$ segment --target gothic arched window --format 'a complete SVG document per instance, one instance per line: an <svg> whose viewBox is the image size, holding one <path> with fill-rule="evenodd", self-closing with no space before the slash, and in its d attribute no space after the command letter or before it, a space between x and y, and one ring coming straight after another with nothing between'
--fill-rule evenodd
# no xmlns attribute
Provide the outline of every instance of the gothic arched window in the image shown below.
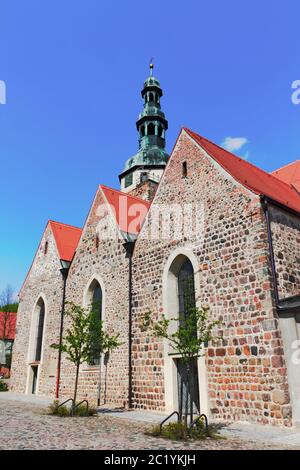
<svg viewBox="0 0 300 470"><path fill-rule="evenodd" d="M36 335L35 348L34 357L34 361L39 362L41 359L42 350L43 342L44 321L45 319L45 305L43 299L40 299L37 304L37 314Z"/></svg>
<svg viewBox="0 0 300 470"><path fill-rule="evenodd" d="M89 290L90 296L90 300L91 308L96 312L99 319L100 320L102 320L102 290L100 285L98 281L94 280L91 285Z"/></svg>
<svg viewBox="0 0 300 470"><path fill-rule="evenodd" d="M179 318L183 319L187 318L191 311L196 308L195 287L194 274L194 270L191 262L189 259L185 259L179 270L177 277L178 283L178 294L179 314Z"/></svg>
<svg viewBox="0 0 300 470"><path fill-rule="evenodd" d="M150 135L154 135L155 133L155 127L153 123L150 123L148 126L147 134Z"/></svg>
<svg viewBox="0 0 300 470"><path fill-rule="evenodd" d="M102 301L103 299L101 286L97 280L94 280L91 284L88 290L87 297L87 303L89 307L93 312L96 316L97 320L102 321ZM93 353L93 358L89 365L99 365L100 361L99 352L94 349L93 346L94 342L93 339L96 335L93 335L93 331L91 331L91 346Z"/></svg>

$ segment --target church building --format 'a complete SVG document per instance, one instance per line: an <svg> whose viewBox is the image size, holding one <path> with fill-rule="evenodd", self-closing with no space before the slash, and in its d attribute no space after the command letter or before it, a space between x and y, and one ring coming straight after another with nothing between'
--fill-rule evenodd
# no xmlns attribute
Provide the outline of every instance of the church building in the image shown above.
<svg viewBox="0 0 300 470"><path fill-rule="evenodd" d="M216 333L221 339L215 344L208 344L203 355L195 359L193 366L194 386L191 395L195 409L207 414L210 420L229 421L235 420L289 426L300 422L300 162L295 162L272 173L268 173L187 128L181 128L170 156L166 150L166 137L168 122L162 110L163 90L150 65L150 73L142 89L143 108L136 123L138 134L138 152L127 160L119 176L120 190L110 188L102 184L98 187L84 226L80 228L53 221L48 222L26 278L21 289L11 374L11 391L63 399L72 396L75 377L75 366L50 346L59 342L69 323L64 314L65 301L70 301L88 308L93 300L98 300L100 316L107 331L119 335L120 346L110 354L80 367L78 397L100 405L132 408L165 413L176 411L186 384L185 368L181 357L166 341L153 337L151 332L140 327L141 321L146 312L150 312L154 319L176 317L185 310L187 295L195 307L209 306L211 319L220 321Z"/></svg>

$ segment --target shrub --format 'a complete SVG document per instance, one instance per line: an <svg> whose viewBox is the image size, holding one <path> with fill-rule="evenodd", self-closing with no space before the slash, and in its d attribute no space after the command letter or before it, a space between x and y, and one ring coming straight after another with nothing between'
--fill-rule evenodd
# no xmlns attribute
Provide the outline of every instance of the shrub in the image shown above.
<svg viewBox="0 0 300 470"><path fill-rule="evenodd" d="M75 411L75 416L83 417L86 416L95 416L93 415L97 414L97 410L94 408L90 408L89 406L88 413L87 415L87 410L85 405L83 404L79 406L78 406Z"/></svg>
<svg viewBox="0 0 300 470"><path fill-rule="evenodd" d="M60 401L56 400L49 406L49 414L62 417L67 417L71 416L71 408L67 406L63 405L64 406L59 406L59 402ZM77 417L81 417L94 416L97 412L98 411L94 408L89 408L88 410L88 414L87 411L86 407L83 403L75 409L75 414L73 415Z"/></svg>
<svg viewBox="0 0 300 470"><path fill-rule="evenodd" d="M184 422L174 422L164 425L160 430L160 425L156 425L151 429L146 431L145 434L150 435L156 437L160 437L167 438L173 440L185 440L192 439L197 440L209 438L216 439L222 439L223 437L219 435L215 426L209 425L207 430L204 424L200 419L191 430Z"/></svg>
<svg viewBox="0 0 300 470"><path fill-rule="evenodd" d="M56 400L49 406L49 414L62 417L66 417L70 415L70 409L66 406L64 405L59 407L59 402L60 401Z"/></svg>
<svg viewBox="0 0 300 470"><path fill-rule="evenodd" d="M7 383L1 380L0 381L0 392L3 392L8 391L8 387Z"/></svg>

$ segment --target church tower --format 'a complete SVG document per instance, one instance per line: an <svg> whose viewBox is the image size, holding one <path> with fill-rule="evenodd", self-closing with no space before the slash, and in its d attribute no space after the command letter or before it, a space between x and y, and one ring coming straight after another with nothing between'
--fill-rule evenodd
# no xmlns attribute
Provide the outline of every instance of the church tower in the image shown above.
<svg viewBox="0 0 300 470"><path fill-rule="evenodd" d="M119 175L122 191L150 200L154 195L167 162L169 156L165 150L166 143L165 138L166 131L168 128L168 123L161 109L160 101L163 94L159 80L153 76L153 65L151 62L150 67L150 75L145 81L141 94L144 101L143 111L140 113L136 124L139 135L139 152L127 160L123 172Z"/></svg>

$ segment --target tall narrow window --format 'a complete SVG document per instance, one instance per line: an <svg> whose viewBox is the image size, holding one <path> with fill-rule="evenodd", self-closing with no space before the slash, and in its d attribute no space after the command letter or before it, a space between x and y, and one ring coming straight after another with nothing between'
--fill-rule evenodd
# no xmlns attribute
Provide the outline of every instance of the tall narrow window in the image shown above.
<svg viewBox="0 0 300 470"><path fill-rule="evenodd" d="M189 259L186 259L183 263L178 273L178 291L179 313L179 318L187 318L191 310L195 309L196 306L195 291L194 272L193 267Z"/></svg>
<svg viewBox="0 0 300 470"><path fill-rule="evenodd" d="M155 127L153 123L150 123L148 126L148 130L147 134L150 135L154 135L155 133Z"/></svg>
<svg viewBox="0 0 300 470"><path fill-rule="evenodd" d="M97 313L99 320L102 320L102 291L100 285L96 280L95 283L93 290L92 305L93 310Z"/></svg>
<svg viewBox="0 0 300 470"><path fill-rule="evenodd" d="M38 362L41 360L42 347L43 339L44 324L45 314L45 306L44 302L41 298L38 304L38 314L37 325L36 346L34 358L35 361Z"/></svg>
<svg viewBox="0 0 300 470"><path fill-rule="evenodd" d="M196 338L197 334L197 324L193 316L191 317L190 316L196 307L194 271L192 264L189 259L186 259L180 267L177 278L178 282L179 321L184 327L184 323L188 318L192 318L192 330L191 335ZM185 362L180 357L177 361L177 367L178 399L179 403L184 403L188 402L188 408L190 409L192 401L193 412L198 413L200 408L199 399L198 372L197 359L193 358L188 365L192 368L190 387L188 384L187 367Z"/></svg>
<svg viewBox="0 0 300 470"><path fill-rule="evenodd" d="M184 178L187 177L187 163L185 160L182 164L182 175Z"/></svg>
<svg viewBox="0 0 300 470"><path fill-rule="evenodd" d="M88 302L90 306L98 321L102 321L102 290L100 285L98 281L94 280L91 284L88 293ZM97 349L97 339L94 331L90 331L91 346L90 344L93 357L89 365L100 365L100 355Z"/></svg>

